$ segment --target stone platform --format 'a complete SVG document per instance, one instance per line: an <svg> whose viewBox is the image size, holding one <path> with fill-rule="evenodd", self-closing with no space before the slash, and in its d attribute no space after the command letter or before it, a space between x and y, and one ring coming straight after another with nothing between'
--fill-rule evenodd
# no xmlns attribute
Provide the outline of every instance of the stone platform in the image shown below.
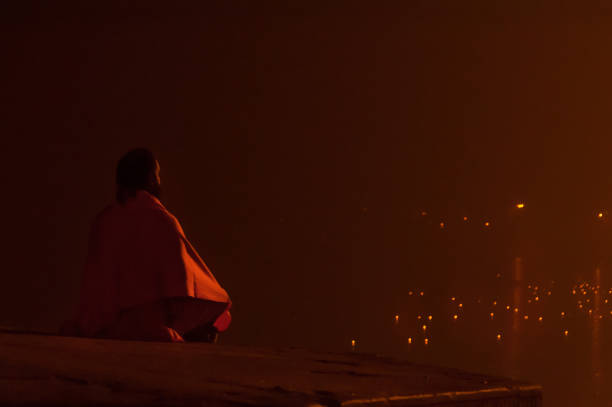
<svg viewBox="0 0 612 407"><path fill-rule="evenodd" d="M258 348L192 343L177 344L87 339L0 331L0 405L47 406L309 406L421 406L505 407L542 406L542 392L539 386L497 377L492 377L450 369L419 365L404 361L356 353L326 353L295 349Z"/></svg>

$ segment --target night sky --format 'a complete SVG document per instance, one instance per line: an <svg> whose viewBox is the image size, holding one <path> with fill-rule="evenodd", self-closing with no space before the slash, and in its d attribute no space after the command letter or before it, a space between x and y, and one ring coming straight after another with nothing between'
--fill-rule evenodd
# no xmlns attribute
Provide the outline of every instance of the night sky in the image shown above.
<svg viewBox="0 0 612 407"><path fill-rule="evenodd" d="M258 2L224 1L178 6L152 2L68 2L19 1L20 7L1 5L2 105L0 129L3 229L0 325L51 331L70 316L77 300L89 226L96 213L113 200L115 163L129 148L150 147L160 160L164 205L178 217L187 235L234 300L234 323L222 340L231 343L276 344L328 347L376 330L376 323L395 312L409 287L445 291L458 284L483 285L478 277L510 270L512 258L520 252L530 276L569 282L590 276L594 264L601 264L604 275L611 272L609 224L595 219L596 212L612 208L612 8L579 2L442 1L370 2L368 7L352 2ZM525 213L516 215L515 203L526 202ZM468 227L460 221L465 214L474 222ZM490 219L493 227L484 231L483 220Z"/></svg>

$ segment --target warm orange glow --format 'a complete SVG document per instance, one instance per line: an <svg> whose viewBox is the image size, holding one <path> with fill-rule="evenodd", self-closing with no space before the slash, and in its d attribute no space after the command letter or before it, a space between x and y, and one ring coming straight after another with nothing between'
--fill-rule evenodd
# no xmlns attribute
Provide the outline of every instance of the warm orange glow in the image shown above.
<svg viewBox="0 0 612 407"><path fill-rule="evenodd" d="M498 333L497 335L497 339L498 341L501 340L502 335Z"/></svg>
<svg viewBox="0 0 612 407"><path fill-rule="evenodd" d="M485 227L490 227L490 225L491 225L489 221L486 221L484 224Z"/></svg>
<svg viewBox="0 0 612 407"><path fill-rule="evenodd" d="M564 317L565 316L565 312L561 312L561 316Z"/></svg>
<svg viewBox="0 0 612 407"><path fill-rule="evenodd" d="M597 218L602 219L604 216L603 212L599 212L597 215Z"/></svg>
<svg viewBox="0 0 612 407"><path fill-rule="evenodd" d="M433 315L429 315L428 317L428 321L429 319L431 321L433 317L431 316Z"/></svg>
<svg viewBox="0 0 612 407"><path fill-rule="evenodd" d="M525 207L525 204L523 203L518 203L517 205L516 203L516 208L521 209Z"/></svg>
<svg viewBox="0 0 612 407"><path fill-rule="evenodd" d="M529 316L528 318L528 315L524 315L524 320L528 320Z"/></svg>
<svg viewBox="0 0 612 407"><path fill-rule="evenodd" d="M419 320L421 320L422 316L420 315L418 315L417 318Z"/></svg>
<svg viewBox="0 0 612 407"><path fill-rule="evenodd" d="M542 322L543 321L543 317L541 315L538 319L539 322Z"/></svg>
<svg viewBox="0 0 612 407"><path fill-rule="evenodd" d="M492 311L490 314L490 318L493 319L494 318L494 314Z"/></svg>
<svg viewBox="0 0 612 407"><path fill-rule="evenodd" d="M408 293L409 296L412 296L413 294L412 290L411 292L410 290Z"/></svg>
<svg viewBox="0 0 612 407"><path fill-rule="evenodd" d="M420 296L424 296L424 292L422 290L420 293Z"/></svg>
<svg viewBox="0 0 612 407"><path fill-rule="evenodd" d="M456 313L454 316L453 314L453 319L456 320L458 319L458 315ZM612 315L612 310L611 313Z"/></svg>
<svg viewBox="0 0 612 407"><path fill-rule="evenodd" d="M468 221L468 217L466 216L464 216L463 219L464 221Z"/></svg>
<svg viewBox="0 0 612 407"><path fill-rule="evenodd" d="M535 299L536 302L539 301L539 296L536 296Z"/></svg>
<svg viewBox="0 0 612 407"><path fill-rule="evenodd" d="M510 306L508 304L506 307L507 310L510 310Z"/></svg>
<svg viewBox="0 0 612 407"><path fill-rule="evenodd" d="M568 336L568 332L569 334L568 330L565 330L564 332L564 336Z"/></svg>
<svg viewBox="0 0 612 407"><path fill-rule="evenodd" d="M353 339L352 341L351 339L351 346L354 347L355 347L356 343L357 342Z"/></svg>
<svg viewBox="0 0 612 407"><path fill-rule="evenodd" d="M428 338L425 338L424 340L424 344L427 345L428 345L429 341Z"/></svg>
<svg viewBox="0 0 612 407"><path fill-rule="evenodd" d="M451 301L455 301L456 299L457 298L453 297L452 296Z"/></svg>
<svg viewBox="0 0 612 407"><path fill-rule="evenodd" d="M412 339L410 336L408 339L408 343L411 344L412 344Z"/></svg>
<svg viewBox="0 0 612 407"><path fill-rule="evenodd" d="M426 211L422 211L421 214L421 216L426 216L427 214L427 212Z"/></svg>
<svg viewBox="0 0 612 407"><path fill-rule="evenodd" d="M396 314L395 317L395 322L398 322L399 320L399 315Z"/></svg>
<svg viewBox="0 0 612 407"><path fill-rule="evenodd" d="M440 222L439 227L440 225L441 230L442 229L445 227L445 223L444 222Z"/></svg>
<svg viewBox="0 0 612 407"><path fill-rule="evenodd" d="M425 325L423 325L422 328L423 331L426 331L427 330L427 326Z"/></svg>
<svg viewBox="0 0 612 407"><path fill-rule="evenodd" d="M518 313L519 310L518 307L515 307L514 310L515 313Z"/></svg>
<svg viewBox="0 0 612 407"><path fill-rule="evenodd" d="M457 307L462 308L463 306L463 304L461 303L457 305L459 306Z"/></svg>

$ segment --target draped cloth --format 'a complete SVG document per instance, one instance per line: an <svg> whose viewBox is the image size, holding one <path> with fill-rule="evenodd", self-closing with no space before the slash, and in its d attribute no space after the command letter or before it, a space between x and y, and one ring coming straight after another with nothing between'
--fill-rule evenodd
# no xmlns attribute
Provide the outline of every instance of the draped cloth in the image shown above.
<svg viewBox="0 0 612 407"><path fill-rule="evenodd" d="M225 330L231 322L231 300L189 241L178 221L161 203L157 198L145 191L138 191L135 197L128 199L124 206L116 203L103 210L93 222L90 235L88 254L82 282L81 297L76 318L71 328L77 335L121 337L128 339L182 341L182 337L189 329L209 322L219 331Z"/></svg>

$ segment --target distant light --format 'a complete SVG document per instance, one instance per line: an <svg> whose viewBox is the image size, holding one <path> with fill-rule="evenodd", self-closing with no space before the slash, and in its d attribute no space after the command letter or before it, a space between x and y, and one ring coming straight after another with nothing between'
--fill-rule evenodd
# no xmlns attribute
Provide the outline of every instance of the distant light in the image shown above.
<svg viewBox="0 0 612 407"><path fill-rule="evenodd" d="M440 222L439 227L440 225L441 230L442 229L445 227L445 223L444 222Z"/></svg>
<svg viewBox="0 0 612 407"><path fill-rule="evenodd" d="M395 317L395 322L397 323L399 320L399 315L396 314Z"/></svg>
<svg viewBox="0 0 612 407"><path fill-rule="evenodd" d="M506 308L506 310L510 310L510 305L507 305Z"/></svg>
<svg viewBox="0 0 612 407"><path fill-rule="evenodd" d="M429 339L427 338L424 339L424 344L427 345L428 345L429 341Z"/></svg>
<svg viewBox="0 0 612 407"><path fill-rule="evenodd" d="M528 320L529 318L529 316L528 315L524 315L524 320Z"/></svg>
<svg viewBox="0 0 612 407"><path fill-rule="evenodd" d="M421 216L426 216L427 214L427 212L426 211L422 211L421 214Z"/></svg>
<svg viewBox="0 0 612 407"><path fill-rule="evenodd" d="M543 317L541 315L538 319L539 322L542 322L543 321Z"/></svg>
<svg viewBox="0 0 612 407"><path fill-rule="evenodd" d="M463 219L464 221L468 221L468 217L466 216L464 216Z"/></svg>
<svg viewBox="0 0 612 407"><path fill-rule="evenodd" d="M561 312L561 316L564 317L565 317L565 312Z"/></svg>
<svg viewBox="0 0 612 407"><path fill-rule="evenodd" d="M490 318L493 319L494 318L494 314L492 311L490 314Z"/></svg>
<svg viewBox="0 0 612 407"><path fill-rule="evenodd" d="M539 301L539 296L536 296L535 299L536 302Z"/></svg>
<svg viewBox="0 0 612 407"><path fill-rule="evenodd" d="M356 342L353 338L353 340L351 340L351 347L354 348L355 348L356 344Z"/></svg>
<svg viewBox="0 0 612 407"><path fill-rule="evenodd" d="M412 290L411 292L410 290L408 293L409 296L412 296L413 294Z"/></svg>
<svg viewBox="0 0 612 407"><path fill-rule="evenodd" d="M412 339L410 336L408 339L408 344L412 344Z"/></svg>
<svg viewBox="0 0 612 407"><path fill-rule="evenodd" d="M564 332L564 336L566 336L567 337L569 333L568 330L565 330Z"/></svg>
<svg viewBox="0 0 612 407"><path fill-rule="evenodd" d="M431 321L433 317L431 316L433 315L429 315L428 317L428 321L429 319Z"/></svg>
<svg viewBox="0 0 612 407"><path fill-rule="evenodd" d="M423 325L422 328L423 331L426 331L427 329L427 325Z"/></svg>
<svg viewBox="0 0 612 407"><path fill-rule="evenodd" d="M518 313L519 310L518 307L515 307L514 310L515 313Z"/></svg>
<svg viewBox="0 0 612 407"><path fill-rule="evenodd" d="M462 302L461 304L460 302L458 305L459 308L462 308L463 306Z"/></svg>
<svg viewBox="0 0 612 407"><path fill-rule="evenodd" d="M458 319L458 315L456 314L454 314L453 317L454 320L457 320ZM612 310L611 313L612 315Z"/></svg>
<svg viewBox="0 0 612 407"><path fill-rule="evenodd" d="M484 224L485 227L490 227L490 225L491 225L489 221L486 221Z"/></svg>
<svg viewBox="0 0 612 407"><path fill-rule="evenodd" d="M417 318L419 320L421 320L422 316L421 318L421 315L418 315Z"/></svg>
<svg viewBox="0 0 612 407"><path fill-rule="evenodd" d="M420 293L420 296L424 296L424 292L422 290Z"/></svg>
<svg viewBox="0 0 612 407"><path fill-rule="evenodd" d="M597 217L598 219L602 219L604 216L603 212L599 212L597 215Z"/></svg>
<svg viewBox="0 0 612 407"><path fill-rule="evenodd" d="M455 301L456 299L457 298L453 297L452 296L451 301Z"/></svg>
<svg viewBox="0 0 612 407"><path fill-rule="evenodd" d="M524 203L518 203L517 205L516 203L516 208L521 209L522 209L526 206L525 205Z"/></svg>
<svg viewBox="0 0 612 407"><path fill-rule="evenodd" d="M502 336L499 332L497 335L497 340L500 341L502 337Z"/></svg>

